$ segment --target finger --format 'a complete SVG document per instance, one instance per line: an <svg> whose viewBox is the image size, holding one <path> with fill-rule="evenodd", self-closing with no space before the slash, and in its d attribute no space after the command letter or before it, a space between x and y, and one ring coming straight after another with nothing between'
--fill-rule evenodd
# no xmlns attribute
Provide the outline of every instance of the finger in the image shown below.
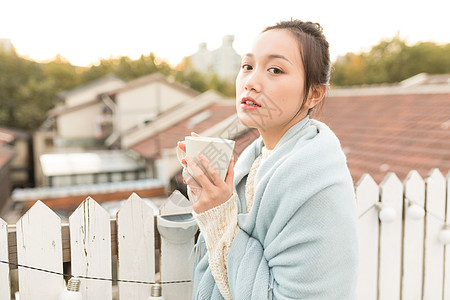
<svg viewBox="0 0 450 300"><path fill-rule="evenodd" d="M177 144L178 147L184 152L186 152L186 146L184 141L179 141Z"/></svg>
<svg viewBox="0 0 450 300"><path fill-rule="evenodd" d="M206 171L206 175L208 175L212 183L215 185L219 184L221 180L219 173L213 165L205 155L201 153L199 153L198 156L200 163L202 164Z"/></svg>
<svg viewBox="0 0 450 300"><path fill-rule="evenodd" d="M186 182L184 183L190 186L193 187L201 188L201 187L197 182L191 175L186 168L183 168L182 174L183 180Z"/></svg>
<svg viewBox="0 0 450 300"><path fill-rule="evenodd" d="M200 198L202 193L202 189L196 188L192 188L188 186L187 187L187 191L189 199L193 205L198 202L199 198Z"/></svg>
<svg viewBox="0 0 450 300"><path fill-rule="evenodd" d="M185 159L191 171L193 176L195 176L196 179L197 177L198 182L201 186L205 188L210 188L214 186L208 177L193 158L188 156Z"/></svg>
<svg viewBox="0 0 450 300"><path fill-rule="evenodd" d="M228 186L232 187L233 183L234 175L234 167L235 163L234 160L234 156L231 157L233 158L231 158L227 172L226 179L225 177L225 182L227 185Z"/></svg>
<svg viewBox="0 0 450 300"><path fill-rule="evenodd" d="M198 137L200 137L200 135L194 132L191 132L191 136Z"/></svg>

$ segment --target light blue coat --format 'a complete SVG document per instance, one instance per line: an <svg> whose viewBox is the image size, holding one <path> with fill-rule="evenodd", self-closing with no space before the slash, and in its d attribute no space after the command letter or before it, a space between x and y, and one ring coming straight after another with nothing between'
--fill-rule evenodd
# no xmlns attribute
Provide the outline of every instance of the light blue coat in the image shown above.
<svg viewBox="0 0 450 300"><path fill-rule="evenodd" d="M238 197L238 224L241 230L237 233L229 252L227 267L229 284L233 299L254 300L271 299L338 300L356 299L356 289L358 258L357 217L353 183L346 163L346 159L336 135L324 124L307 117L289 129L281 139L268 159L260 167L255 180L255 196L252 210L246 214L245 184L247 176L254 160L261 152L263 142L260 137L248 147L241 155L235 166L234 186ZM194 290L193 299L223 299L211 274L206 253L196 264L194 272ZM200 234L199 245L205 242Z"/></svg>

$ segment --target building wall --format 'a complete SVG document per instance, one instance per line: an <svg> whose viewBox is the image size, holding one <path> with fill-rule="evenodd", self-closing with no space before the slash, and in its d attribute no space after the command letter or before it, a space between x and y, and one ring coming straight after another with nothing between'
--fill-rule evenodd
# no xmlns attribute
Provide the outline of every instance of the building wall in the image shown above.
<svg viewBox="0 0 450 300"><path fill-rule="evenodd" d="M197 52L190 56L190 60L193 67L198 71L206 73L214 73L223 79L234 80L239 71L241 58L239 54L233 49L234 36L228 35L224 37L221 47L212 51L208 50L205 43L201 43Z"/></svg>
<svg viewBox="0 0 450 300"><path fill-rule="evenodd" d="M205 43L200 43L197 52L190 57L190 61L192 65L196 70L200 72L207 73L212 71L211 60L211 53L207 48L207 44Z"/></svg>
<svg viewBox="0 0 450 300"><path fill-rule="evenodd" d="M71 107L85 103L96 99L97 95L103 93L122 87L125 83L121 80L116 78L112 78L96 84L91 87L86 86L79 91L69 94L65 99L65 104L67 107Z"/></svg>
<svg viewBox="0 0 450 300"><path fill-rule="evenodd" d="M58 116L56 121L57 125L58 137L62 139L78 139L83 138L83 139L96 137L96 121L102 114L103 103L99 102L72 112L62 114Z"/></svg>
<svg viewBox="0 0 450 300"><path fill-rule="evenodd" d="M117 105L116 110L116 119L117 129L122 133L130 129L144 125L146 120L148 121L159 114L187 100L193 98L178 90L175 89L164 83L160 82L153 82L151 84L122 92L116 96L116 101Z"/></svg>
<svg viewBox="0 0 450 300"><path fill-rule="evenodd" d="M223 39L223 43L221 47L217 49L212 52L212 58L213 69L216 74L220 77L227 79L234 80L237 75L239 71L241 58L233 48L232 45L234 40L234 36L225 36Z"/></svg>

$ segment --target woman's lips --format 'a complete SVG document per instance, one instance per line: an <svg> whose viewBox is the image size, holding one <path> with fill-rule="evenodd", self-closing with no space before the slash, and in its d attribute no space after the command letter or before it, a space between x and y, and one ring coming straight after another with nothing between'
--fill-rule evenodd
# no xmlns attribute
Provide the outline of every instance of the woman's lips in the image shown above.
<svg viewBox="0 0 450 300"><path fill-rule="evenodd" d="M256 102L252 97L243 97L241 101L241 103L240 107L244 110L254 110L261 107L261 105Z"/></svg>

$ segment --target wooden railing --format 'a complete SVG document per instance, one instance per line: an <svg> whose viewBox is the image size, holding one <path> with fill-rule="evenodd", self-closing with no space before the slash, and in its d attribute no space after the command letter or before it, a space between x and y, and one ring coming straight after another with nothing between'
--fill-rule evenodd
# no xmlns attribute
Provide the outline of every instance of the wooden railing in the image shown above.
<svg viewBox="0 0 450 300"><path fill-rule="evenodd" d="M153 282L161 282L163 296L166 300L191 298L192 286L193 247L197 226L187 213L165 217L155 216L153 210L137 195L133 194L118 212L116 219L110 220L109 214L91 198L86 199L69 218L69 224L61 224L60 218L39 200L14 226L9 226L0 219L0 260L14 263L10 265L0 262L0 299L10 299L11 288L10 271L19 263L18 274L20 299L56 299L63 289L65 274L81 278L81 289L84 299L113 299L113 285L119 289L117 299L147 299ZM438 169L434 169L424 181L416 171L412 171L403 183L391 172L379 185L368 175L364 175L355 186L358 209L360 248L360 271L358 285L358 300L381 300L450 299L450 248L446 246L450 241L450 224L449 182ZM111 264L117 256L117 274L112 274ZM177 223L175 219L186 221Z"/></svg>

